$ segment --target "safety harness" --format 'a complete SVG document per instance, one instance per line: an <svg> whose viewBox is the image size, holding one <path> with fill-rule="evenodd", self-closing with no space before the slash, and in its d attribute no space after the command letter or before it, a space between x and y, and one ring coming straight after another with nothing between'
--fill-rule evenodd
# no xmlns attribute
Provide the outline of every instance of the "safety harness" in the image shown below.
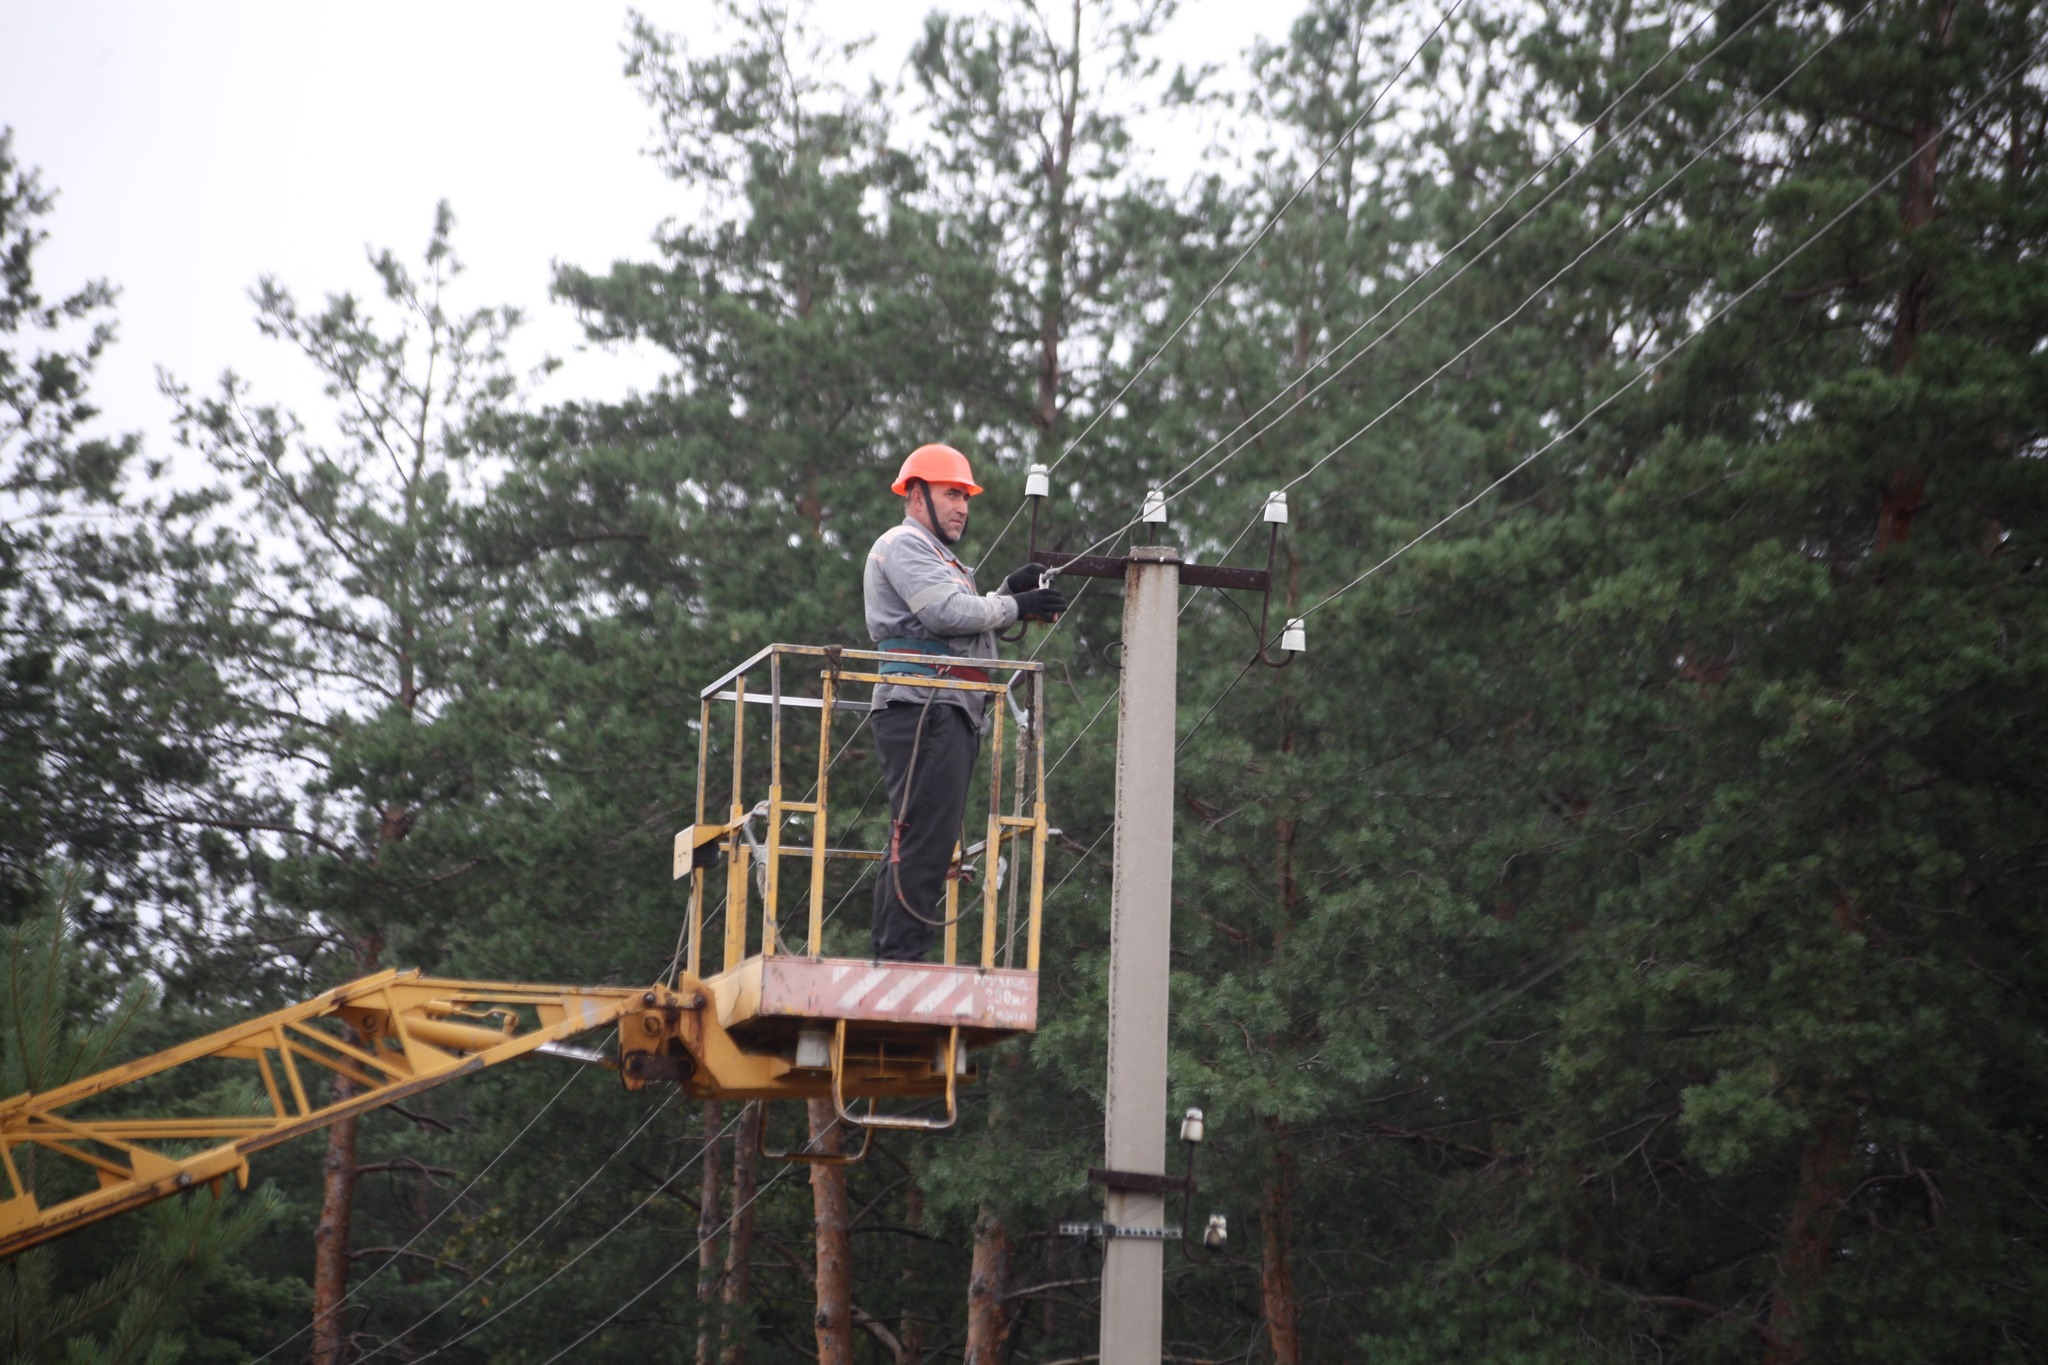
<svg viewBox="0 0 2048 1365"><path fill-rule="evenodd" d="M887 660L880 663L879 672L884 675L900 675L953 678L984 684L991 682L989 674L983 669L957 664L925 665L905 660ZM937 641L904 637L892 637L878 641L878 649L885 652L915 653L932 656L953 657L949 649Z"/></svg>

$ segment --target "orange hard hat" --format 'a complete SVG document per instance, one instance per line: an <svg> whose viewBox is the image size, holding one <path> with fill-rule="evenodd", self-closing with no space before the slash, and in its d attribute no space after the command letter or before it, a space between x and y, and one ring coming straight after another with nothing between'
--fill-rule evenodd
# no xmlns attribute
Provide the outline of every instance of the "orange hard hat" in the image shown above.
<svg viewBox="0 0 2048 1365"><path fill-rule="evenodd" d="M909 480L918 479L930 484L962 485L970 495L979 495L983 490L974 480L972 469L966 456L950 446L935 443L919 447L906 458L892 487L892 493L905 495Z"/></svg>

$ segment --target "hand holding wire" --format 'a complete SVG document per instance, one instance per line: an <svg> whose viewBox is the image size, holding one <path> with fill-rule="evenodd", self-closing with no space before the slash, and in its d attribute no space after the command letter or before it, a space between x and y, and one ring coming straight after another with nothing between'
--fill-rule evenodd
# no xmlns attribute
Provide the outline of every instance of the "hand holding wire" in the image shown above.
<svg viewBox="0 0 2048 1365"><path fill-rule="evenodd" d="M1049 585L1044 578L1048 572L1047 566L1037 563L1029 563L1012 571L1004 580L1003 590L1012 596Z"/></svg>
<svg viewBox="0 0 2048 1365"><path fill-rule="evenodd" d="M1060 590L1050 587L1038 587L1013 594L1018 606L1019 619L1025 621L1054 622L1067 607L1067 599Z"/></svg>

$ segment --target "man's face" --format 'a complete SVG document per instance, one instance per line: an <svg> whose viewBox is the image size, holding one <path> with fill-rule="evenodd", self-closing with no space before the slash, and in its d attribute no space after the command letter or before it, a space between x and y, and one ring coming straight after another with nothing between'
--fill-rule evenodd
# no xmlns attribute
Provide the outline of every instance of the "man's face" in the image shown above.
<svg viewBox="0 0 2048 1365"><path fill-rule="evenodd" d="M913 489L907 500L911 516L950 544L957 543L968 525L970 496L963 486L948 484L933 484L927 486L931 502L931 512L936 515L937 524L933 525L927 516L924 496Z"/></svg>

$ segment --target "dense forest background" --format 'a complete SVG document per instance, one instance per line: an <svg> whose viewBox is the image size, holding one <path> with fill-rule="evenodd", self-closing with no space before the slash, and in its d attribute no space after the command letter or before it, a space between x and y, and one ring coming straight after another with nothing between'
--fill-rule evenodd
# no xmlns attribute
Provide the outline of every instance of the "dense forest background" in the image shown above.
<svg viewBox="0 0 2048 1365"><path fill-rule="evenodd" d="M630 401L533 404L505 355L519 317L462 297L455 215L433 215L425 251L375 253L360 295L310 302L263 278L256 323L321 377L326 404L290 412L236 378L166 377L180 448L93 436L91 371L118 318L113 288L39 280L36 149L0 142L0 1095L41 1087L389 965L499 980L645 983L670 967L681 911L667 841L691 817L696 690L765 642L857 642L859 554L896 515L886 483L910 446L952 440L988 484L966 547L991 582L1026 546L1004 526L1032 461L1058 464L1046 538L1071 551L1125 527L1147 485L1174 493L1170 537L1207 562L1263 557L1267 491L1289 490L1272 617L1306 616L1309 652L1284 672L1257 667L1243 605L1193 592L1182 619L1171 1105L1208 1111L1201 1205L1230 1214L1229 1250L1167 1273L1167 1352L1173 1361L2036 1361L2048 1343L2048 92L2044 13L2012 0L1551 5L1310 0L1286 44L1249 54L1255 97L1227 102L1151 56L1173 8L1144 0L1022 0L1008 18L932 16L899 90L846 89L834 48L800 8L734 4L720 47L636 26L627 63L687 203L646 260L558 270L557 293L595 335L659 348L668 378ZM952 1136L886 1136L844 1179L756 1160L752 1118L538 1060L453 1084L263 1156L252 1192L123 1216L0 1264L0 1354L23 1361L555 1360L1072 1362L1092 1358L1097 1252L1054 1231L1087 1216L1100 1136L1117 594L1097 589L1036 646L1053 667L1056 824L1039 1034L993 1055ZM1237 150L1188 184L1158 178L1135 109L1216 129Z"/></svg>

